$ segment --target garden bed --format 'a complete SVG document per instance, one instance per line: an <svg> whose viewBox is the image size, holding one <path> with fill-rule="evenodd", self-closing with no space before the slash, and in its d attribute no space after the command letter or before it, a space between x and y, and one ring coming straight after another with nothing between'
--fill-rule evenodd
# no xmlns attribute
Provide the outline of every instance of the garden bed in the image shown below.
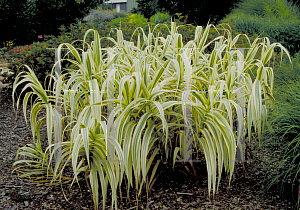
<svg viewBox="0 0 300 210"><path fill-rule="evenodd" d="M161 164L162 172L156 181L150 194L148 205L146 201L146 193L143 193L141 200L139 200L139 209L158 209L293 209L292 201L281 199L278 191L273 190L261 199L261 186L252 187L261 180L262 175L268 171L264 171L263 165L258 169L251 172L251 165L248 163L248 174L246 178L240 165L236 165L235 173L234 177L230 187L228 185L228 179L222 178L219 190L214 199L208 200L208 194L206 170L202 163L196 167L202 170L197 170L198 178L193 177L179 165L174 173L167 165ZM93 202L86 186L85 182L81 182L81 194L78 185L74 184L70 190L64 185L64 192L69 201L66 201L62 192L60 186L54 187L48 191L46 186L34 184L27 180L18 178L16 173L11 174L12 170L12 166L17 150L22 146L32 142L32 136L30 128L29 114L27 126L22 111L22 106L19 111L16 120L12 103L11 90L4 90L0 92L0 129L1 133L0 158L0 209L93 209ZM136 209L135 192L130 193L131 200L126 202L126 191L124 185L123 200L118 199L118 209ZM106 209L110 209L111 200L109 191L108 196ZM182 169L188 175L187 177L179 170ZM45 130L42 130L41 135L45 134ZM28 115L30 107L28 107Z"/></svg>

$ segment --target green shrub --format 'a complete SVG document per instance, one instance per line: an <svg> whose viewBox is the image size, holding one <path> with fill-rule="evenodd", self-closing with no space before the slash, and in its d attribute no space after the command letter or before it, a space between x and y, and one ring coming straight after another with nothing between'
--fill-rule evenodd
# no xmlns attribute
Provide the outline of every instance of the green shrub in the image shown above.
<svg viewBox="0 0 300 210"><path fill-rule="evenodd" d="M265 3L264 7L265 11L265 16L276 18L292 20L295 20L300 18L300 14L299 9L297 6L292 3L285 0L276 0L276 2L270 4L266 3Z"/></svg>
<svg viewBox="0 0 300 210"><path fill-rule="evenodd" d="M261 17L269 16L269 17L294 20L300 18L300 13L298 7L294 4L293 3L286 0L247 0L240 2L237 7L231 12L234 13L240 13L252 15L257 15Z"/></svg>
<svg viewBox="0 0 300 210"><path fill-rule="evenodd" d="M147 19L143 16L139 14L128 14L127 17L123 17L117 18L113 20L110 22L110 26L113 28L123 28L127 23L132 26L132 29L137 27L141 27L143 28L147 27Z"/></svg>
<svg viewBox="0 0 300 210"><path fill-rule="evenodd" d="M3 57L10 63L8 68L10 68L13 74L8 80L9 83L13 83L17 74L25 70L24 64L25 64L32 68L42 85L44 85L44 81L46 77L53 67L55 59L55 53L54 49L45 49L48 48L56 48L61 43L71 43L76 40L80 40L85 32L88 28L88 26L84 24L78 23L80 24L71 24L68 30L63 24L60 28L61 35L56 37L52 35L45 35L45 42L36 42L30 45L22 46L17 46L8 51ZM82 42L75 42L74 45L76 47L82 47ZM66 64L62 64L62 68L66 68L70 65ZM93 37L88 37L89 41ZM65 55L63 51L62 56Z"/></svg>
<svg viewBox="0 0 300 210"><path fill-rule="evenodd" d="M188 18L187 22L192 24L204 26L208 23L216 24L225 17L225 15L229 14L231 10L237 2L241 0L234 0L218 1L206 0L184 1L162 0L164 1L152 0L137 0L138 6L130 12L140 13L147 18L149 18L154 15L158 12L162 12L167 13L171 16L176 18L176 13L182 13L184 19L188 14Z"/></svg>
<svg viewBox="0 0 300 210"><path fill-rule="evenodd" d="M246 33L252 35L256 34L260 34L263 36L269 37L272 42L278 42L287 48L292 55L293 55L300 50L300 20L296 20L292 21L285 19L276 19L269 17L262 17L255 15L253 15L238 13L230 15L227 19L223 20L223 22L229 22L230 25L234 25L237 32L242 33Z"/></svg>
<svg viewBox="0 0 300 210"><path fill-rule="evenodd" d="M135 24L135 25L143 27L147 25L147 20L143 15L139 14L132 14L130 15L129 16L129 23L131 24Z"/></svg>
<svg viewBox="0 0 300 210"><path fill-rule="evenodd" d="M94 9L90 11L90 12L83 20L87 22L87 23L91 25L93 22L94 24L94 26L100 29L104 29L104 22L108 22L112 21L112 20L120 17L123 18L127 16L125 11L121 10L122 11L118 12L115 10L103 10L100 8L96 9Z"/></svg>
<svg viewBox="0 0 300 210"><path fill-rule="evenodd" d="M24 35L22 36L27 36L23 33L26 32L28 31L22 26L27 24L22 19L23 11L25 10L26 11L27 4L27 0L1 0L0 3L0 23L2 30L0 34L0 41L1 47L3 47L8 44L6 42L10 40L18 39L19 40L15 40L19 42L21 31ZM3 28L4 30L5 28L5 34L4 32Z"/></svg>
<svg viewBox="0 0 300 210"><path fill-rule="evenodd" d="M120 17L115 19L110 22L110 26L113 27L118 27L116 28L122 27L122 25L126 24L128 21L128 16L126 17Z"/></svg>
<svg viewBox="0 0 300 210"><path fill-rule="evenodd" d="M275 84L277 84L279 88L280 86L289 84L290 81L300 81L300 54L298 51L292 58L292 64L287 60L289 59L284 59L281 65L274 69L274 78Z"/></svg>
<svg viewBox="0 0 300 210"><path fill-rule="evenodd" d="M247 33L251 35L257 34L261 34L263 36L269 37L271 42L279 42L288 49L291 54L293 55L300 50L300 14L299 9L296 5L289 2L285 0L246 0L239 4L239 5L235 10L222 21L236 26L235 30L239 33Z"/></svg>
<svg viewBox="0 0 300 210"><path fill-rule="evenodd" d="M240 13L252 15L257 15L263 17L265 14L265 6L266 4L269 5L276 1L273 0L244 0L239 3L235 9L233 9L232 13Z"/></svg>
<svg viewBox="0 0 300 210"><path fill-rule="evenodd" d="M12 77L11 78L10 77L8 82L12 83L14 80L16 75L20 72L24 71L25 67L21 65L25 64L31 67L36 73L38 79L42 82L45 78L47 74L47 70L49 73L54 63L54 52L46 49L49 46L45 43L33 43L35 44L25 46L21 46L13 48L12 50L8 51L7 55L5 56L7 61L11 64L9 64L8 68L10 68L13 73Z"/></svg>
<svg viewBox="0 0 300 210"><path fill-rule="evenodd" d="M160 23L164 23L170 21L170 17L171 18L169 14L168 13L164 13L158 12L158 13L150 17L150 21L156 24Z"/></svg>
<svg viewBox="0 0 300 210"><path fill-rule="evenodd" d="M0 17L0 21L1 27L6 29L6 32L0 34L1 45L3 41L16 39L17 45L23 45L30 44L39 40L37 37L42 34L52 34L56 36L59 34L58 27L63 24L69 25L83 18L89 11L97 5L98 0L90 0L79 3L74 0L9 0L1 0L0 5L1 10ZM7 9L2 10L3 6ZM4 6L8 5L8 7Z"/></svg>

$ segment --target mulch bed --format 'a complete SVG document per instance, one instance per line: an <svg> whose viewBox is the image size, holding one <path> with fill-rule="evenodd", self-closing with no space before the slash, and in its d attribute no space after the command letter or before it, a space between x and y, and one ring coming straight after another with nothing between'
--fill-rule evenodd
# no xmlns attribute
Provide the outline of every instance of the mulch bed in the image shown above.
<svg viewBox="0 0 300 210"><path fill-rule="evenodd" d="M138 203L140 209L173 209L293 209L293 205L292 201L282 198L277 190L273 189L262 198L261 193L262 186L254 186L267 171L262 168L252 171L247 167L248 176L244 176L241 165L236 165L234 176L230 186L228 184L228 179L222 177L219 189L215 197L208 198L208 189L207 184L206 169L203 163L195 164L197 178L184 169L186 165L177 165L175 172L171 170L170 166L162 164L159 169L162 171L155 183L151 192L148 204L146 198L146 193L143 193ZM93 209L93 203L87 187L84 181L80 182L81 190L76 183L70 190L67 186L63 186L64 192L68 200L65 199L60 186L53 187L47 191L47 187L42 185L38 185L25 179L20 179L16 173L12 173L12 166L17 151L20 147L33 142L32 137L29 118L29 113L30 107L27 108L28 121L26 126L26 124L21 105L16 119L13 106L11 90L2 90L0 93L0 131L1 135L0 154L0 209ZM133 189L130 195L130 200L126 200L127 191L124 189L122 201L118 198L118 209L136 209L135 193ZM110 191L108 190L107 204L106 209L110 209ZM45 134L45 129L42 129L41 133ZM40 118L45 112L39 115Z"/></svg>

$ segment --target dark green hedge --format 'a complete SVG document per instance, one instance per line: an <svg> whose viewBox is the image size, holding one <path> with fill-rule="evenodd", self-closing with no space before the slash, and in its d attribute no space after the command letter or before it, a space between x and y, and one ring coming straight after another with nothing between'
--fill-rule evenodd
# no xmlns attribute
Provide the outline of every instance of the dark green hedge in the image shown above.
<svg viewBox="0 0 300 210"><path fill-rule="evenodd" d="M3 42L12 40L18 45L24 45L39 41L38 36L41 35L53 35L57 36L59 33L58 27L63 24L68 25L82 19L88 12L98 4L99 0L85 0L84 3L78 3L74 0L34 0L30 1L26 0L0 0L0 23L1 27L0 40L0 46L3 46Z"/></svg>
<svg viewBox="0 0 300 210"><path fill-rule="evenodd" d="M287 48L292 56L300 50L300 20L296 19L297 20L278 19L274 20L273 18L263 18L259 16L256 16L244 14L235 14L224 20L224 22L228 22L231 26L232 25L236 26L235 30L241 33L247 33L251 35L257 34L261 34L261 36L269 38L271 42L280 42L283 46Z"/></svg>

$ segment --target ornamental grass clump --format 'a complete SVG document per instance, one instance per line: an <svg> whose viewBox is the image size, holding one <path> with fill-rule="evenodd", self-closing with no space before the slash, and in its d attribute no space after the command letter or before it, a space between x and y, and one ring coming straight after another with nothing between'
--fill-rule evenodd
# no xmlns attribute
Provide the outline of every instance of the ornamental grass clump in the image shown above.
<svg viewBox="0 0 300 210"><path fill-rule="evenodd" d="M251 48L244 57L240 51L235 49L235 44L241 36L232 37L229 29L225 29L225 36L219 36L208 42L208 36L214 25L198 26L193 39L183 45L182 35L178 33L176 23L172 22L168 37L154 36L150 27L147 36L142 28L137 28L135 32L140 31L142 35L137 37L137 44L124 40L122 31L117 29L117 40L110 37L100 39L98 32L92 29L86 31L81 50L68 43L59 44L58 53L63 48L68 48L68 52L74 59L67 58L59 59L55 66L60 62L69 62L75 65L76 69L71 68L60 76L54 75L54 66L47 87L42 86L32 70L27 65L28 71L19 73L13 85L13 95L20 84L26 83L24 89L31 88L31 92L26 93L23 102L24 115L28 101L33 94L37 96L31 110L31 124L35 147L21 147L17 154L35 158L37 151L45 159L35 159L39 164L46 159L49 164L40 164L41 168L40 173L29 173L33 163L26 159L18 159L14 164L15 170L25 177L29 177L37 181L42 180L51 184L68 181L68 177L64 177L65 171L69 164L73 172L71 185L84 176L92 193L96 210L102 198L103 210L106 203L107 191L110 187L112 199L111 207L117 209L117 190L122 195L121 184L126 181L127 197L132 187L136 189L137 202L143 188L149 192L161 159L171 162L174 166L177 160L182 160L185 152L184 133L185 122L194 121L188 127L193 128L191 137L194 148L202 147L206 162L208 175L208 192L216 193L224 167L231 181L236 157L236 139L241 137L243 121L243 105L246 109L245 127L251 138L251 129L260 134L266 118L268 104L273 98L273 69L266 65L273 55L275 47L279 47L284 52L289 53L278 43L270 43L268 38L257 38L250 44ZM59 90L52 87L53 82L64 91L61 99L62 119L62 129L54 131L55 125L61 123L56 119ZM39 134L42 121L46 121L47 129L47 149L40 149L41 141ZM105 39L109 40L114 46L103 49L101 43ZM46 109L46 116L37 121L37 115L42 109ZM244 93L245 103L240 104L239 90ZM170 130L175 132L179 138L175 139L169 137ZM87 36L92 33L94 40L90 43L86 43ZM248 72L255 71L257 76L253 81ZM214 46L210 54L205 53L205 49L212 45ZM53 162L55 153L60 151L61 157ZM110 135L110 125L114 125L114 136ZM234 124L237 120L238 132L235 132ZM191 114L187 114L187 106L191 107ZM246 80L238 84L241 76Z"/></svg>

